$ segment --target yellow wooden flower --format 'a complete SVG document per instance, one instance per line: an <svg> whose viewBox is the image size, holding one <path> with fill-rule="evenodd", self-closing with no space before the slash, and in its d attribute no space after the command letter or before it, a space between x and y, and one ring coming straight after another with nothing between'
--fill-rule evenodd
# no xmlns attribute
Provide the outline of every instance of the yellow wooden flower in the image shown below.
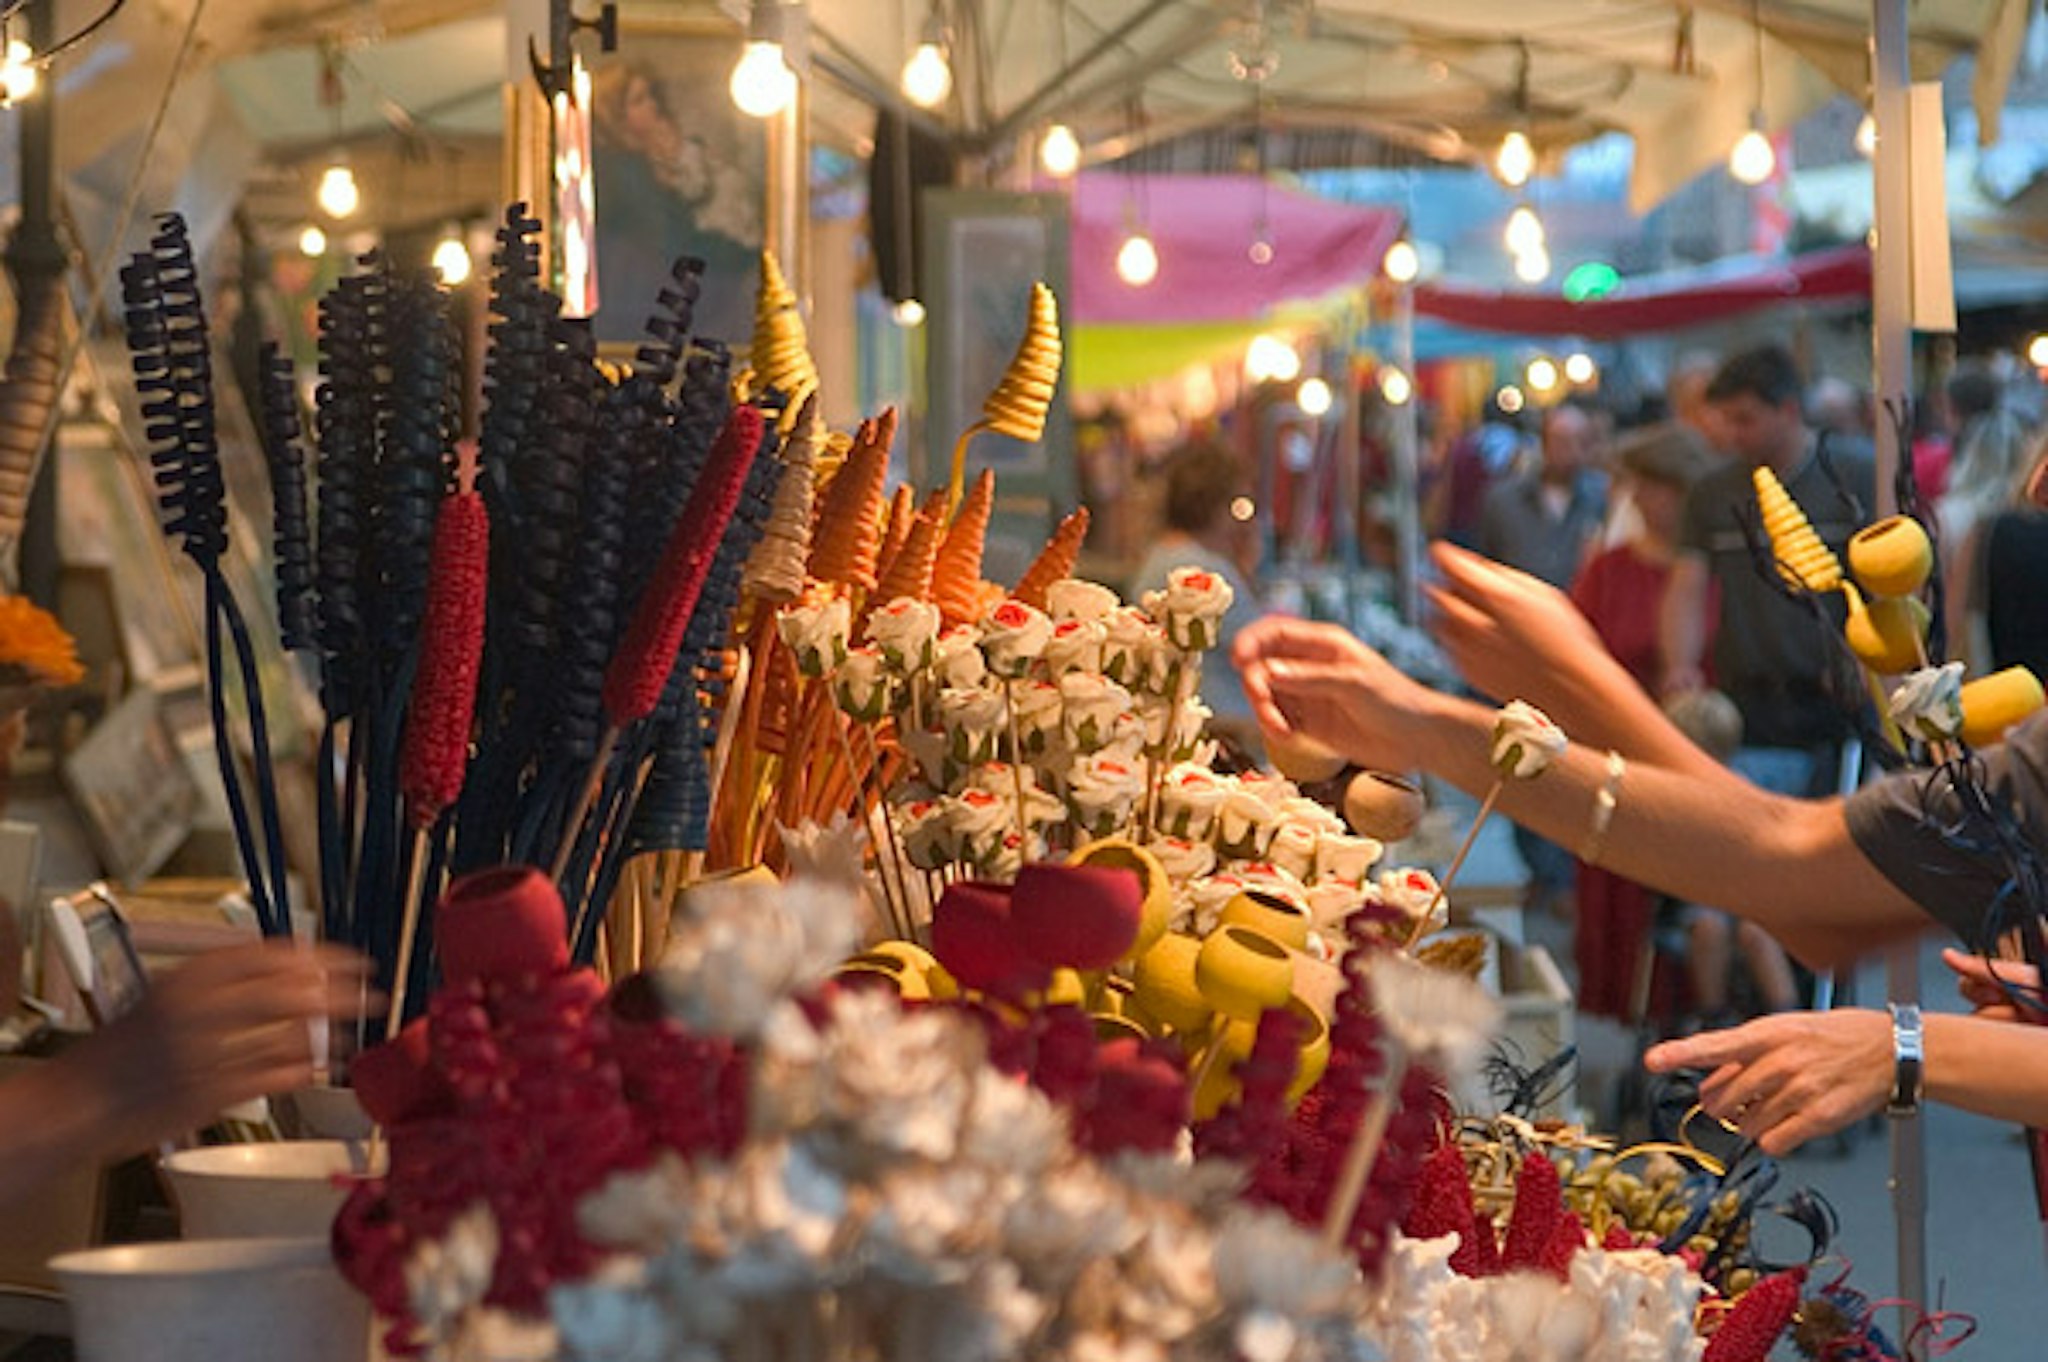
<svg viewBox="0 0 2048 1362"><path fill-rule="evenodd" d="M22 596L0 597L0 678L18 685L70 686L83 679L85 670L77 658L74 639L53 616Z"/></svg>

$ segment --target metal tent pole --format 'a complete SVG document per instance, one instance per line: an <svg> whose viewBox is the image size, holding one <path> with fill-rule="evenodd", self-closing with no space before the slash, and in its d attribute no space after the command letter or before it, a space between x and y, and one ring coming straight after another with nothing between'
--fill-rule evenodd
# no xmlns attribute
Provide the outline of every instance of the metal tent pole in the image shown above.
<svg viewBox="0 0 2048 1362"><path fill-rule="evenodd" d="M1392 423L1394 500L1396 511L1398 606L1402 620L1413 627L1421 625L1422 515L1419 464L1419 391L1416 384L1414 284L1401 283L1396 286L1393 321L1393 364L1410 383L1409 399L1396 409Z"/></svg>
<svg viewBox="0 0 2048 1362"><path fill-rule="evenodd" d="M1873 109L1878 141L1873 161L1875 242L1873 268L1873 387L1880 412L1910 399L1911 326L1910 321L1909 85L1907 0L1872 0ZM1897 1296L1924 1309L1929 1301L1926 1255L1926 1156L1922 1118L1891 1121L1891 1178L1897 1249ZM1880 514L1896 510L1893 475L1908 452L1900 448L1898 423L1880 418L1876 423L1876 494ZM1887 994L1893 1002L1918 1002L1920 991L1918 949L1908 944L1892 952L1887 959ZM1902 1307L1899 1337L1911 1323Z"/></svg>

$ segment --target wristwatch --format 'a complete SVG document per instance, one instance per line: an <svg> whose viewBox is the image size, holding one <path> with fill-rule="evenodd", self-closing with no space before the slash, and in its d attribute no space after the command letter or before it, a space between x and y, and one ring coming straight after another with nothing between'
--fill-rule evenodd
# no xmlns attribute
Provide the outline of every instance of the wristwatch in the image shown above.
<svg viewBox="0 0 2048 1362"><path fill-rule="evenodd" d="M1924 1057L1922 1017L1918 1005L1892 1002L1890 1009L1892 1021L1895 1068L1892 1088L1886 1110L1888 1116L1899 1118L1917 1115L1921 1104L1924 1085L1923 1061Z"/></svg>

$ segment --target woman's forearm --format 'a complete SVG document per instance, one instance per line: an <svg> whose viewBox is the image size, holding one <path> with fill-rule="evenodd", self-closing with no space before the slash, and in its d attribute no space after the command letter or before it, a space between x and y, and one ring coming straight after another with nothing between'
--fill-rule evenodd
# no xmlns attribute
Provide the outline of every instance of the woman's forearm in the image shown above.
<svg viewBox="0 0 2048 1362"><path fill-rule="evenodd" d="M1953 1014L1931 1014L1924 1017L1924 1090L1927 1099L1993 1118L2041 1128L2048 1127L2048 1026Z"/></svg>
<svg viewBox="0 0 2048 1362"><path fill-rule="evenodd" d="M1868 863L1849 837L1839 801L1794 800L1760 790L1716 764L1675 770L1644 759L1629 763L1618 790L1618 802L1598 857L1602 867L1687 900L1725 909L1758 922L1809 964L1836 964L1929 927L1926 915ZM1576 742L1550 771L1532 780L1507 782L1498 806L1503 813L1575 853L1587 847L1597 795L1609 778L1605 752ZM1493 711L1454 697L1434 695L1419 705L1416 733L1425 768L1476 796L1483 796L1497 777L1489 758Z"/></svg>
<svg viewBox="0 0 2048 1362"><path fill-rule="evenodd" d="M117 1097L99 1082L90 1055L71 1053L50 1060L25 1062L19 1072L0 1081L0 1207L5 1207L68 1173L136 1150L121 1148L123 1132Z"/></svg>

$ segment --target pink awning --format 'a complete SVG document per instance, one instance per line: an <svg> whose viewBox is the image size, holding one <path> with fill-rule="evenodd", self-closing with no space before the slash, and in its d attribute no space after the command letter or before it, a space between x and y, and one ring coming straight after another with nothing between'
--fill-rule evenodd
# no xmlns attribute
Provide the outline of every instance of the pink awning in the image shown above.
<svg viewBox="0 0 2048 1362"><path fill-rule="evenodd" d="M1161 324L1254 319L1283 304L1313 300L1371 281L1401 225L1394 210L1332 203L1272 183L1264 187L1266 238L1273 246L1272 260L1261 267L1248 254L1258 232L1262 182L1254 175L1172 175L1140 177L1102 173L1081 175L1074 193L1071 233L1071 313L1077 323ZM1161 268L1147 287L1135 288L1117 278L1115 256L1133 221L1142 217L1156 246Z"/></svg>
<svg viewBox="0 0 2048 1362"><path fill-rule="evenodd" d="M1862 244L1809 253L1786 261L1763 263L1739 273L1722 272L1661 285L1642 280L1610 296L1583 302L1570 302L1554 291L1506 291L1439 282L1417 286L1414 305L1418 314L1469 329L1519 335L1571 336L1594 340L1692 327L1780 303L1868 299L1871 285L1871 258Z"/></svg>

